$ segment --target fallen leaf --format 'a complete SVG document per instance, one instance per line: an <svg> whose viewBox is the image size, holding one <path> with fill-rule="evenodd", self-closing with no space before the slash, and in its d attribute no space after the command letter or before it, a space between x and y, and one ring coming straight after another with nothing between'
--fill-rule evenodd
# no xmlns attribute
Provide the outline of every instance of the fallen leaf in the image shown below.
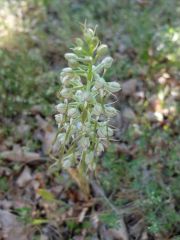
<svg viewBox="0 0 180 240"><path fill-rule="evenodd" d="M78 222L81 223L82 223L88 210L87 206L85 209L84 207L78 217Z"/></svg>
<svg viewBox="0 0 180 240"><path fill-rule="evenodd" d="M25 119L22 119L17 127L16 131L15 135L16 134L15 136L18 136L19 139L23 139L25 135L27 135L30 131L30 127L31 129L30 125L26 124L24 120Z"/></svg>
<svg viewBox="0 0 180 240"><path fill-rule="evenodd" d="M18 178L16 182L19 188L20 187L24 187L28 182L32 180L32 177L31 172L29 168L29 167L26 166L23 170L19 177Z"/></svg>
<svg viewBox="0 0 180 240"><path fill-rule="evenodd" d="M136 117L135 113L134 112L131 108L127 107L123 110L123 114L122 112L124 118L129 121L135 121Z"/></svg>
<svg viewBox="0 0 180 240"><path fill-rule="evenodd" d="M150 105L152 109L152 111L161 111L162 110L162 106L160 105L162 105L160 100L157 95L152 95L148 100Z"/></svg>
<svg viewBox="0 0 180 240"><path fill-rule="evenodd" d="M101 239L106 240L113 240L114 239L112 235L106 228L104 225L102 225L99 227L99 231L100 233Z"/></svg>
<svg viewBox="0 0 180 240"><path fill-rule="evenodd" d="M141 239L142 235L142 234L144 230L145 225L142 219L139 220L139 221L134 224L134 225L129 227L129 232L130 236L131 236L136 239Z"/></svg>
<svg viewBox="0 0 180 240"><path fill-rule="evenodd" d="M122 86L122 93L126 96L130 96L136 91L137 81L136 79L133 79L129 80L123 83Z"/></svg>
<svg viewBox="0 0 180 240"><path fill-rule="evenodd" d="M44 200L48 201L52 202L50 201L55 201L55 198L53 194L45 189L38 189L37 193L38 191L38 193Z"/></svg>
<svg viewBox="0 0 180 240"><path fill-rule="evenodd" d="M120 144L116 144L116 149L117 153L122 153L129 154L130 153L130 149L129 148L126 144L122 143Z"/></svg>
<svg viewBox="0 0 180 240"><path fill-rule="evenodd" d="M4 238L2 239L11 240L28 240L28 239L25 227L20 223L17 221L16 216L12 214L5 210L0 210L0 225L2 229L2 231Z"/></svg>
<svg viewBox="0 0 180 240"><path fill-rule="evenodd" d="M49 122L45 120L39 115L37 115L36 118L40 129L43 130L43 136L40 138L43 144L42 149L43 147L43 152L46 154L50 154L48 153L52 150L53 153L55 153L57 149L57 147L54 143L53 145L56 135L57 131L56 130L50 123L49 125Z"/></svg>
<svg viewBox="0 0 180 240"><path fill-rule="evenodd" d="M164 115L159 112L154 112L156 113L149 111L146 113L145 114L145 118L151 122L162 122L164 118L163 116Z"/></svg>
<svg viewBox="0 0 180 240"><path fill-rule="evenodd" d="M118 229L110 229L109 231L110 235L114 238L112 239L121 240L129 240L129 239L125 223L122 217L120 220L119 218L119 225Z"/></svg>
<svg viewBox="0 0 180 240"><path fill-rule="evenodd" d="M39 153L31 152L23 150L21 147L17 146L12 150L6 151L5 151L0 154L0 157L3 159L10 160L8 161L22 162L27 163L33 161L42 159L41 158L41 157Z"/></svg>

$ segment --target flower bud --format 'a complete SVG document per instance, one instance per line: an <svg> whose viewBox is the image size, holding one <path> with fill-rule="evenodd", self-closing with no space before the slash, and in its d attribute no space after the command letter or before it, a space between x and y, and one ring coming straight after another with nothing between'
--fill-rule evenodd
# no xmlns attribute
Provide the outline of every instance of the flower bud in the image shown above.
<svg viewBox="0 0 180 240"><path fill-rule="evenodd" d="M108 48L107 45L103 44L101 44L97 49L96 57L97 56L99 58L103 56L108 52Z"/></svg>
<svg viewBox="0 0 180 240"><path fill-rule="evenodd" d="M76 45L82 47L83 46L83 42L82 39L78 38L76 38Z"/></svg>
<svg viewBox="0 0 180 240"><path fill-rule="evenodd" d="M86 28L88 29L85 29L84 33L84 37L86 41L90 41L94 36L94 31L90 28Z"/></svg>
<svg viewBox="0 0 180 240"><path fill-rule="evenodd" d="M102 62L102 64L104 67L106 69L111 67L113 60L113 58L109 56L107 57L105 57Z"/></svg>
<svg viewBox="0 0 180 240"><path fill-rule="evenodd" d="M66 104L61 103L57 105L56 108L59 113L65 113L67 108Z"/></svg>
<svg viewBox="0 0 180 240"><path fill-rule="evenodd" d="M115 82L108 82L106 86L106 90L107 90L113 93L116 92L118 92L121 88L119 83Z"/></svg>
<svg viewBox="0 0 180 240"><path fill-rule="evenodd" d="M69 60L73 60L77 61L78 60L78 56L76 54L72 53L66 53L64 56L66 60L71 61Z"/></svg>
<svg viewBox="0 0 180 240"><path fill-rule="evenodd" d="M107 116L108 117L112 117L117 115L117 110L113 107L105 107L105 113Z"/></svg>
<svg viewBox="0 0 180 240"><path fill-rule="evenodd" d="M62 70L61 75L69 73L73 73L73 72L72 68L68 67L63 69Z"/></svg>

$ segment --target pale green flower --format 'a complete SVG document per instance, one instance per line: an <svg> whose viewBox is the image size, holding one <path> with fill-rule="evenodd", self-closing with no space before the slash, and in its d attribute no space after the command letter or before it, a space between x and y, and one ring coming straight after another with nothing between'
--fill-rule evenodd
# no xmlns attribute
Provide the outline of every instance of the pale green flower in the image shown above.
<svg viewBox="0 0 180 240"><path fill-rule="evenodd" d="M117 92L121 89L120 84L116 82L108 82L106 86L106 89L112 93Z"/></svg>
<svg viewBox="0 0 180 240"><path fill-rule="evenodd" d="M67 53L64 55L65 59L69 61L69 60L73 60L77 61L78 60L78 56L76 54L72 53Z"/></svg>
<svg viewBox="0 0 180 240"><path fill-rule="evenodd" d="M72 97L72 92L70 88L68 89L69 88L65 88L60 91L60 95L64 98L68 98L67 99Z"/></svg>
<svg viewBox="0 0 180 240"><path fill-rule="evenodd" d="M67 105L63 103L59 103L56 107L57 111L60 113L65 113L67 109Z"/></svg>
<svg viewBox="0 0 180 240"><path fill-rule="evenodd" d="M77 108L70 108L69 110L68 108L68 112L67 115L72 118L77 118L79 116L79 112Z"/></svg>
<svg viewBox="0 0 180 240"><path fill-rule="evenodd" d="M61 114L56 114L55 117L55 119L57 123L61 123L63 119L63 115Z"/></svg>
<svg viewBox="0 0 180 240"><path fill-rule="evenodd" d="M84 149L88 149L88 148L90 145L90 141L88 137L82 137L79 141L79 145L84 151Z"/></svg>
<svg viewBox="0 0 180 240"><path fill-rule="evenodd" d="M99 58L100 58L105 55L108 51L108 46L104 44L102 44L97 48L96 57Z"/></svg>
<svg viewBox="0 0 180 240"><path fill-rule="evenodd" d="M105 113L107 117L113 117L117 115L117 110L113 107L105 107Z"/></svg>
<svg viewBox="0 0 180 240"><path fill-rule="evenodd" d="M97 157L102 153L109 139L113 137L113 129L108 126L109 118L113 117L117 114L117 110L114 107L106 105L107 97L111 94L120 90L120 86L119 83L113 82L107 82L104 75L107 69L111 67L113 60L110 56L103 57L108 53L108 48L106 44L101 44L97 37L94 30L85 27L83 34L83 39L76 39L76 44L71 53L71 52L65 54L65 58L68 62L69 67L62 69L60 76L61 86L58 96L60 100L56 107L58 114L54 115L59 128L59 132L57 136L57 142L59 145L60 156L63 168L76 167L83 167L84 172L88 169L95 170Z"/></svg>

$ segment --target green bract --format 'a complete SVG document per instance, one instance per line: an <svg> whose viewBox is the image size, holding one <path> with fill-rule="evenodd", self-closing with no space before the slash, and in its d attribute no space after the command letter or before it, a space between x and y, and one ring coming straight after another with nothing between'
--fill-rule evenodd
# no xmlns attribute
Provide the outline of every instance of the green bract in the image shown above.
<svg viewBox="0 0 180 240"><path fill-rule="evenodd" d="M101 44L95 33L92 29L85 27L83 33L83 39L77 39L72 53L66 53L65 58L68 62L68 67L63 69L60 75L61 87L59 94L60 103L56 107L58 113L55 117L59 130L57 137L57 141L59 145L61 162L64 168L79 167L85 171L89 169L94 170L96 166L96 159L103 151L109 139L113 137L113 129L108 125L109 119L117 114L117 110L113 107L105 104L108 96L120 90L120 85L116 82L107 82L104 78L104 74L107 69L111 67L113 60L110 56L106 56L108 49L107 45Z"/></svg>

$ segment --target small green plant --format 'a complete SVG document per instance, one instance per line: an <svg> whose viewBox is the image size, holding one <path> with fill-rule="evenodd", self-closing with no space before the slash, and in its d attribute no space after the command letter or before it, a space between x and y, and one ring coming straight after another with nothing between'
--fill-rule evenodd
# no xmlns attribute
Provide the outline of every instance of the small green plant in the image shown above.
<svg viewBox="0 0 180 240"><path fill-rule="evenodd" d="M92 171L96 169L97 157L103 152L106 145L113 135L113 130L109 125L109 119L117 114L117 110L109 104L106 104L107 97L120 90L120 85L116 82L106 82L104 78L107 69L111 67L113 60L110 56L106 56L108 52L108 48L107 45L101 44L98 38L95 34L95 30L90 29L85 26L83 32L83 39L77 38L75 46L71 49L73 53L66 53L65 58L68 62L68 67L63 69L60 75L61 84L61 88L58 94L60 102L56 107L58 114L54 115L58 125L58 131L57 140L59 144L60 162L65 169L71 170L71 174L81 186L81 181L89 170ZM72 172L72 169L77 169L78 173ZM59 164L58 160L55 164Z"/></svg>

